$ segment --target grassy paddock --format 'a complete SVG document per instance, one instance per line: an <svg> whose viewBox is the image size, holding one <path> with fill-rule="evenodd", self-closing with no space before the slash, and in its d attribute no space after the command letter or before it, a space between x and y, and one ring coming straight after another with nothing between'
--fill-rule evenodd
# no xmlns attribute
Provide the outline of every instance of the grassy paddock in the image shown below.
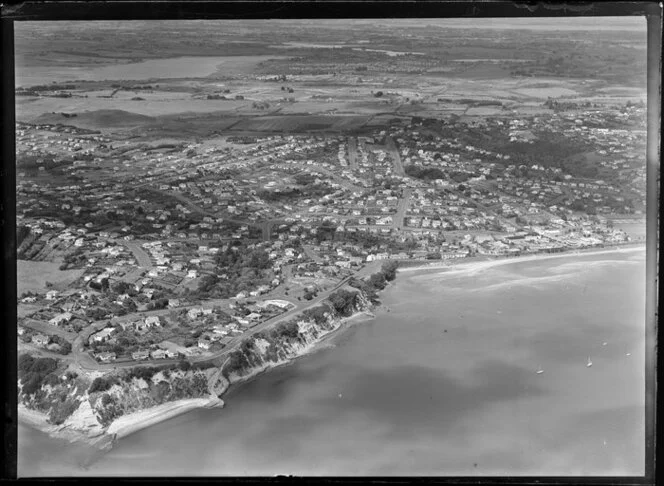
<svg viewBox="0 0 664 486"><path fill-rule="evenodd" d="M60 262L40 262L17 260L17 295L19 296L24 292L30 291L37 292L43 292L47 291L46 282L54 283L52 289L62 290L82 275L84 269L67 270L63 271L59 270Z"/></svg>

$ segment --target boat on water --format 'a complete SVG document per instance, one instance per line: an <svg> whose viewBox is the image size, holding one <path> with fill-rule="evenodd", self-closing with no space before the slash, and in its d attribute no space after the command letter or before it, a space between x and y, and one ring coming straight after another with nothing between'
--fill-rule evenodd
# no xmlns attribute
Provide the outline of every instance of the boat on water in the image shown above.
<svg viewBox="0 0 664 486"><path fill-rule="evenodd" d="M541 366L541 364L538 368L538 371L537 369L536 374L542 374L544 371Z"/></svg>
<svg viewBox="0 0 664 486"><path fill-rule="evenodd" d="M588 357L587 364L586 366L589 367L591 367L593 363L592 362L590 357Z"/></svg>

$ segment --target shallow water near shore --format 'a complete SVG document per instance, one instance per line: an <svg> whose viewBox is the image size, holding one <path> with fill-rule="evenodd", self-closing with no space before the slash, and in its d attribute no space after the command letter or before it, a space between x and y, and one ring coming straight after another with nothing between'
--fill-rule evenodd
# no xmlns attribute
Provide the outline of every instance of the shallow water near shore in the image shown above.
<svg viewBox="0 0 664 486"><path fill-rule="evenodd" d="M103 476L342 475L642 475L644 470L644 435L645 251L632 251L515 262L465 274L431 270L400 273L395 283L380 295L385 308L376 310L376 318L351 327L332 338L334 345L228 390L225 409L196 410L123 438L110 452L91 458L88 448L61 442L21 426L19 430L19 472L20 476L81 475Z"/></svg>

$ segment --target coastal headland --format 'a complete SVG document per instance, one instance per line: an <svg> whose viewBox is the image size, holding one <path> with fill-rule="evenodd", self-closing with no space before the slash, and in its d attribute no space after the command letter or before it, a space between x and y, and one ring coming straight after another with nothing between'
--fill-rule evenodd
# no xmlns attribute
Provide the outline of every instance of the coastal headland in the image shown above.
<svg viewBox="0 0 664 486"><path fill-rule="evenodd" d="M219 368L206 363L205 373L210 393L205 396L173 400L143 408L139 405L120 414L104 425L100 423L97 413L86 402L62 424L56 425L50 423L48 414L19 404L19 420L24 424L42 431L54 437L72 441L81 440L100 448L110 448L115 441L138 431L195 409L224 407L222 396L232 386L247 382L276 367L285 365L300 357L310 354L325 347L328 339L352 325L374 318L371 309L380 304L372 288L372 292L354 289L352 302L336 312L327 307L323 313L315 311L315 305L306 309L302 316L296 317L288 323L274 324L273 329L258 333L250 340L245 340L238 350L232 352ZM395 278L400 273L417 273L442 272L446 275L460 277L474 275L494 267L523 262L559 259L586 254L594 255L637 252L645 250L643 245L637 244L619 248L600 248L554 254L544 254L466 262L457 260L453 262L439 262L394 268ZM122 390L115 385L121 395L131 393L140 395L142 387ZM99 400L98 393L86 394L87 401ZM297 324L297 331L293 330L293 323ZM367 298L369 294L373 297L371 301Z"/></svg>

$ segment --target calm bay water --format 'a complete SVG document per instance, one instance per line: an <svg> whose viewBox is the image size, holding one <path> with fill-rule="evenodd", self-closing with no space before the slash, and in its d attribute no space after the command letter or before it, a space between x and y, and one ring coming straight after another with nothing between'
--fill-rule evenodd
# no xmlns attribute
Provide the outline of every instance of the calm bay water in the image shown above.
<svg viewBox="0 0 664 486"><path fill-rule="evenodd" d="M109 453L92 456L88 448L57 441L22 426L19 431L19 472L21 476L70 475L170 476L267 475L642 475L644 470L644 352L645 251L576 256L530 262L514 262L475 273L401 272L395 283L381 295L387 310L335 337L334 346L270 372L227 393L225 409L193 411L123 439ZM594 365L586 367L589 356Z"/></svg>

